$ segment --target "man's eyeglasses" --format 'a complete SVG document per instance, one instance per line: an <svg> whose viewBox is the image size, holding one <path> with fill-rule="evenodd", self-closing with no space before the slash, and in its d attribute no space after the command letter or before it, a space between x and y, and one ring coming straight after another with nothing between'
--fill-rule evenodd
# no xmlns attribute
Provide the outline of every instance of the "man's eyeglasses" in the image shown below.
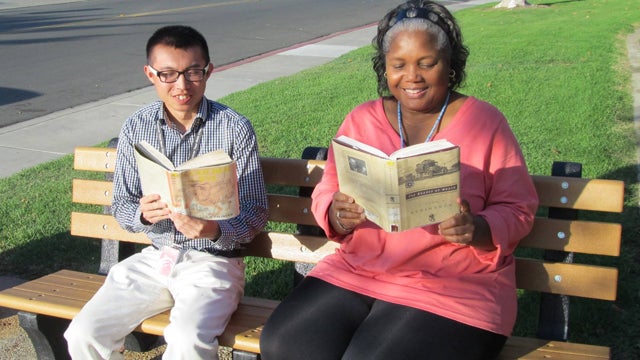
<svg viewBox="0 0 640 360"><path fill-rule="evenodd" d="M163 71L159 71L155 69L149 65L148 67L154 75L158 77L161 82L166 83L175 83L178 79L180 75L184 76L185 80L191 82L195 82L203 80L206 74L207 68L199 69L188 69L183 71L171 70Z"/></svg>

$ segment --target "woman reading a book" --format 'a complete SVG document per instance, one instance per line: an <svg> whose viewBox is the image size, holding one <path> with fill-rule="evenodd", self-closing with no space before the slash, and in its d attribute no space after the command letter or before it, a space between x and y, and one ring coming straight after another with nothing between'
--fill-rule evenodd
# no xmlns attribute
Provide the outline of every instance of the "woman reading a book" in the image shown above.
<svg viewBox="0 0 640 360"><path fill-rule="evenodd" d="M314 189L312 210L317 221L330 239L340 243L340 249L323 259L279 306L265 325L261 338L261 352L264 360L309 359L492 359L499 354L515 323L517 307L516 300L514 251L519 242L531 229L538 201L522 152L503 114L492 105L457 91L464 78L468 52L455 19L444 6L425 0L410 0L387 13L379 23L374 43L376 53L373 59L380 98L361 104L348 114L337 133L375 147L389 154L403 147L443 138L460 147L460 185L459 212L439 223L400 232L387 232L368 220L362 207L350 194L340 192L333 150L329 151L323 179Z"/></svg>

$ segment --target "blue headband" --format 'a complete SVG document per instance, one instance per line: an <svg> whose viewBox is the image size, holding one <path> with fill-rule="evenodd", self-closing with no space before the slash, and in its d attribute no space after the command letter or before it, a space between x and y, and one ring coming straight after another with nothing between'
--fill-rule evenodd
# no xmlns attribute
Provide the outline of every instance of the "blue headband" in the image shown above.
<svg viewBox="0 0 640 360"><path fill-rule="evenodd" d="M394 19L389 22L389 29L395 25L402 20L407 19L412 19L416 18L423 19L427 20L435 24L441 28L448 35L447 27L445 22L440 15L432 11L430 11L424 8L418 8L412 7L399 11Z"/></svg>

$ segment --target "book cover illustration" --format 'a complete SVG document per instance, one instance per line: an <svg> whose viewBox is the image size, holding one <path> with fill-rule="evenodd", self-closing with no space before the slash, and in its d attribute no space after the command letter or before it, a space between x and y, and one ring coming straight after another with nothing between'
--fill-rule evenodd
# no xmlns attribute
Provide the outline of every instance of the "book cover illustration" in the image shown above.
<svg viewBox="0 0 640 360"><path fill-rule="evenodd" d="M367 218L389 232L396 232L440 222L460 211L456 201L459 196L459 148L445 140L438 143L432 142L427 146L420 144L405 148L389 156L376 149L372 151L369 146L348 138L346 142L342 137L334 140L334 152L340 190L354 197L358 203L364 207Z"/></svg>

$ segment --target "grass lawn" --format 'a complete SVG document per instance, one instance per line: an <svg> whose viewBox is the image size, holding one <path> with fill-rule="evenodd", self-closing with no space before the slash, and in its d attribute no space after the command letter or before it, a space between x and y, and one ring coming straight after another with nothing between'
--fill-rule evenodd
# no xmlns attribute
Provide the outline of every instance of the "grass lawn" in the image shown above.
<svg viewBox="0 0 640 360"><path fill-rule="evenodd" d="M640 260L637 243L640 227L636 144L631 93L630 72L625 41L626 36L640 26L640 4L634 0L545 1L531 0L540 6L511 10L495 10L490 4L457 12L466 43L471 52L467 68L467 81L460 92L494 103L506 115L522 147L532 174L550 174L552 161L571 161L583 163L583 177L618 179L626 182L625 214L610 216L623 225L622 257L603 261L620 269L618 299L614 302L572 299L570 341L612 346L614 359L640 359ZM370 60L372 49L364 46L327 64L289 77L280 78L228 96L221 100L247 116L254 123L263 156L299 158L305 146L327 146L345 115L357 104L376 97L375 79ZM0 180L0 273L33 278L60 268L96 271L100 251L96 241L69 236L69 213L76 205L71 205L71 179L75 177L71 155ZM291 283L292 265L248 258L248 295L282 298ZM537 317L535 302L529 294L522 294L523 304L515 334L534 335L535 329L529 326Z"/></svg>

